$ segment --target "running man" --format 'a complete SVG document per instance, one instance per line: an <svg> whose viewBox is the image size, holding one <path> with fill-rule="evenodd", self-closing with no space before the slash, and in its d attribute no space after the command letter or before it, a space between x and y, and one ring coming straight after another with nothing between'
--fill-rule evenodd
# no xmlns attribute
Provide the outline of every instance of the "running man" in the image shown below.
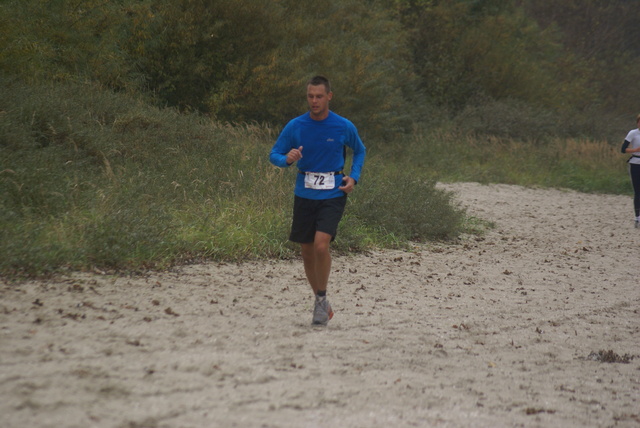
<svg viewBox="0 0 640 428"><path fill-rule="evenodd" d="M640 114L638 114L636 118L636 129L630 130L624 141L621 149L622 153L632 154L628 161L629 172L634 193L634 202L635 228L640 228Z"/></svg>
<svg viewBox="0 0 640 428"><path fill-rule="evenodd" d="M293 220L289 240L300 244L305 274L315 296L315 303L312 320L313 325L326 325L334 314L326 297L331 265L330 244L336 237L338 225L344 212L348 194L352 192L359 179L365 158L366 150L353 123L328 109L333 95L329 80L322 76L314 76L307 84L307 97L309 112L291 120L280 134L270 154L270 161L276 166L286 168L297 162L298 172L294 192ZM350 175L343 174L347 146L354 152Z"/></svg>

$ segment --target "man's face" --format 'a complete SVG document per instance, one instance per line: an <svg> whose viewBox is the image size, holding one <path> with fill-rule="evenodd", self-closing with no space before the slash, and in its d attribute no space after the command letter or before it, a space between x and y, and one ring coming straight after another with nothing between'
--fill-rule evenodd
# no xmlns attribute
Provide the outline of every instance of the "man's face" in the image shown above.
<svg viewBox="0 0 640 428"><path fill-rule="evenodd" d="M320 120L324 119L328 116L329 108L329 102L332 97L332 92L326 92L326 87L323 85L307 85L307 100L309 105L311 117L316 120Z"/></svg>

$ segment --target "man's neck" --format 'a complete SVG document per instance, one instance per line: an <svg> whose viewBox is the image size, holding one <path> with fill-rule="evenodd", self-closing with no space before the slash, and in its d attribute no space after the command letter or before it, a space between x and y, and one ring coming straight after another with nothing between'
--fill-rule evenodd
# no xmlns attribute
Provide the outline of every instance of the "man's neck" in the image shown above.
<svg viewBox="0 0 640 428"><path fill-rule="evenodd" d="M323 113L319 115L315 115L311 112L309 112L310 117L314 120L317 121L321 121L325 119L329 116L329 110L328 110Z"/></svg>

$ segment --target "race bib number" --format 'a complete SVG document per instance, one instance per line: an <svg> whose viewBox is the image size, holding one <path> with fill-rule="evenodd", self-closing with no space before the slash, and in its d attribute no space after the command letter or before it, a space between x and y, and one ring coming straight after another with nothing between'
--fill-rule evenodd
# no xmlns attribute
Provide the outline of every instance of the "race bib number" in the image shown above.
<svg viewBox="0 0 640 428"><path fill-rule="evenodd" d="M333 190L335 186L335 177L333 172L329 173L305 172L305 177L304 181L305 185L305 188L320 190Z"/></svg>

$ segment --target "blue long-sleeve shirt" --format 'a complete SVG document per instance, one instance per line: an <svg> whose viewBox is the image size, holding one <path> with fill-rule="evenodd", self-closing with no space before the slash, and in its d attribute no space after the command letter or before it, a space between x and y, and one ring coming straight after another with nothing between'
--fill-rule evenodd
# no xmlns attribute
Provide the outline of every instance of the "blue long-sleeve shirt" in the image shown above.
<svg viewBox="0 0 640 428"><path fill-rule="evenodd" d="M323 173L343 171L347 146L353 150L353 159L351 169L348 175L358 183L366 154L366 149L358 134L356 127L349 120L329 111L329 115L326 119L318 121L311 118L310 114L306 113L290 121L285 127L279 136L270 153L270 161L276 166L285 168L290 166L286 160L287 153L292 149L302 147L302 158L297 161L297 167L302 172L318 172ZM304 181L304 174L297 174L294 194L300 197L319 200L340 197L346 194L337 188L342 185L343 174L335 175L335 188L328 190L305 188Z"/></svg>

